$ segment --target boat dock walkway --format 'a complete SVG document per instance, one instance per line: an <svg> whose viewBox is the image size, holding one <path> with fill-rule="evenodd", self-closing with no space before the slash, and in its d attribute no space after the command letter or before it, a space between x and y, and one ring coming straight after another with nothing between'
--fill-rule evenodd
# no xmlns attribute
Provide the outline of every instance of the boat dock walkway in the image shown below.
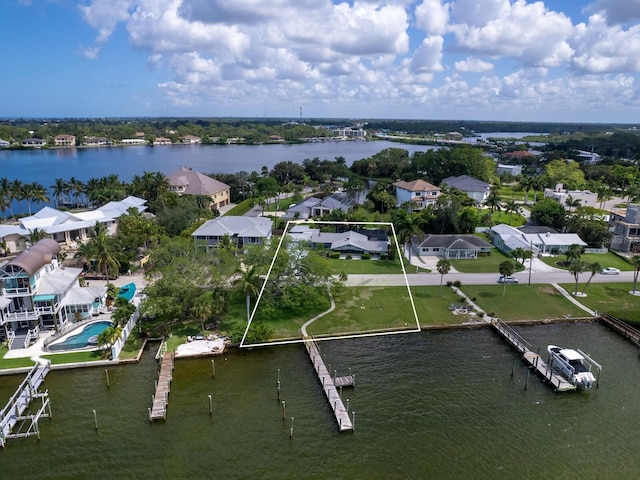
<svg viewBox="0 0 640 480"><path fill-rule="evenodd" d="M161 367L158 380L156 382L156 389L155 394L153 397L153 404L151 408L149 408L149 421L164 419L162 420L166 420L166 414L174 365L174 357L172 353L167 352L162 355L161 362Z"/></svg>
<svg viewBox="0 0 640 480"><path fill-rule="evenodd" d="M51 409L47 391L43 392L38 391L39 386L41 385L50 369L50 362L37 363L28 374L4 408L0 412L0 447L5 447L7 439L25 437L36 435L40 437L38 422L39 418L46 418L51 416ZM30 407L32 401L39 397L43 402L35 408L38 410L34 413L24 414Z"/></svg>
<svg viewBox="0 0 640 480"><path fill-rule="evenodd" d="M305 346L309 355L315 370L322 385L325 394L336 419L340 432L354 431L354 427L353 423L338 391L338 387L354 386L355 380L353 375L338 377L334 374L333 378L326 366L318 347L315 341L310 336L305 336Z"/></svg>
<svg viewBox="0 0 640 480"><path fill-rule="evenodd" d="M538 353L532 351L530 344L525 340L503 321L494 317L490 323L498 333L521 354L526 363L548 384L557 392L572 391L578 388L561 376L554 373L552 369L547 366Z"/></svg>

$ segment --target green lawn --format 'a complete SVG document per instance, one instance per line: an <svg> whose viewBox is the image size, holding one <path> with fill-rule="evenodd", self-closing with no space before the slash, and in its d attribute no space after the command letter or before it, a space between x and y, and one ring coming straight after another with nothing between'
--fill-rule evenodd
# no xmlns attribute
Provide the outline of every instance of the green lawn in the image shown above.
<svg viewBox="0 0 640 480"><path fill-rule="evenodd" d="M0 346L0 369L7 369L25 367L31 367L35 364L31 359L27 357L23 358L11 359L5 359L4 357L8 351L8 348L4 346Z"/></svg>
<svg viewBox="0 0 640 480"><path fill-rule="evenodd" d="M329 259L329 265L333 274L338 274L342 273L351 274L402 274L401 266L399 260L364 260L354 259L350 260L340 259ZM415 273L416 267L409 264L407 259L405 259L405 268L408 273ZM419 271L430 272L430 269L418 267Z"/></svg>
<svg viewBox="0 0 640 480"><path fill-rule="evenodd" d="M581 256L581 259L589 263L598 262L603 268L608 267L614 267L624 271L633 271L634 269L627 261L611 252L608 252L604 254L590 254L586 253ZM556 255L554 256L543 256L539 258L548 265L558 268L567 270L567 267L559 265L558 262L566 261L566 255Z"/></svg>
<svg viewBox="0 0 640 480"><path fill-rule="evenodd" d="M469 298L474 299L477 305L488 313L494 313L504 321L521 320L537 320L562 318L565 314L575 317L581 317L588 316L588 314L563 297L555 288L549 285L507 285L503 296L503 285L495 285L463 285L461 289Z"/></svg>
<svg viewBox="0 0 640 480"><path fill-rule="evenodd" d="M494 211L492 215L492 220L494 224L506 224L515 227L523 226L526 222L526 218L524 216L514 213L508 213L502 210L498 211Z"/></svg>
<svg viewBox="0 0 640 480"><path fill-rule="evenodd" d="M451 265L460 272L467 273L494 273L499 274L499 265L506 260L510 259L515 261L513 258L506 255L497 249L493 249L490 256L481 256L475 259L463 260L450 260ZM518 263L517 266L516 271L522 271L526 268Z"/></svg>
<svg viewBox="0 0 640 480"><path fill-rule="evenodd" d="M585 290L587 296L577 299L580 303L596 311L605 312L621 319L633 322L640 322L640 297L631 295L628 293L633 287L633 283L591 283ZM571 293L575 288L575 283L561 284L561 286ZM581 277L579 284L579 291L582 291L588 278L588 274L585 278Z"/></svg>
<svg viewBox="0 0 640 480"><path fill-rule="evenodd" d="M132 330L123 347L118 358L124 360L132 359L136 358L139 351L142 346L144 339L138 336L138 333L136 329Z"/></svg>
<svg viewBox="0 0 640 480"><path fill-rule="evenodd" d="M44 355L43 358L51 360L52 365L53 364L80 363L94 361L103 360L99 351L85 351L81 352L73 352L61 354L49 355Z"/></svg>
<svg viewBox="0 0 640 480"><path fill-rule="evenodd" d="M228 216L242 216L252 208L255 200L252 198L248 198L239 203L231 209L225 214Z"/></svg>

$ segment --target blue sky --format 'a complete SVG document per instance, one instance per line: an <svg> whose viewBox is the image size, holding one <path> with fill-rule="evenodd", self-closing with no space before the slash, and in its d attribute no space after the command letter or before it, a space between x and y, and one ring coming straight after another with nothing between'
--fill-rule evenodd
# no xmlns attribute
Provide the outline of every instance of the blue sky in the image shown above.
<svg viewBox="0 0 640 480"><path fill-rule="evenodd" d="M281 0L0 0L0 43L5 46L0 63L0 117L222 116L297 117L302 106L304 117L402 118L635 123L640 122L640 0L396 0L380 1Z"/></svg>

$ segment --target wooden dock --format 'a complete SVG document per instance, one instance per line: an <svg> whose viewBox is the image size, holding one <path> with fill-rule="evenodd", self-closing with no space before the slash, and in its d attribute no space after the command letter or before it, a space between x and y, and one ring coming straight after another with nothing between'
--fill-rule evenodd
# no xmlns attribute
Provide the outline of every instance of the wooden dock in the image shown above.
<svg viewBox="0 0 640 480"><path fill-rule="evenodd" d="M493 318L490 323L498 333L521 354L526 363L549 385L557 392L572 391L576 390L576 386L569 382L563 377L554 373L552 369L548 367L539 354L531 350L529 343L525 340L510 327L500 319Z"/></svg>
<svg viewBox="0 0 640 480"><path fill-rule="evenodd" d="M0 446L5 448L7 439L25 437L36 435L40 438L38 423L39 419L51 416L51 409L47 391L39 393L38 389L50 370L50 362L41 364L37 362L0 413ZM30 407L32 401L37 398L41 399L41 404L36 406L36 412L24 414Z"/></svg>
<svg viewBox="0 0 640 480"><path fill-rule="evenodd" d="M305 337L305 346L309 355L315 370L322 385L323 390L336 419L340 432L353 431L355 430L353 423L338 391L338 387L353 386L356 378L352 375L340 377L332 377L326 366L315 341L309 337Z"/></svg>
<svg viewBox="0 0 640 480"><path fill-rule="evenodd" d="M149 421L164 419L162 420L166 420L166 415L171 382L174 365L174 357L172 353L163 353L161 360L161 367L158 379L156 383L156 390L154 395L152 408L149 409Z"/></svg>

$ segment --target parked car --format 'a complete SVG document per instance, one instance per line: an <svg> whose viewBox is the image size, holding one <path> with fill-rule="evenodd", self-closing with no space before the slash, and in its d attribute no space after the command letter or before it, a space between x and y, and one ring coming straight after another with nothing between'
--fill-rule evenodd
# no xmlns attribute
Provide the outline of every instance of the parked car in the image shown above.
<svg viewBox="0 0 640 480"><path fill-rule="evenodd" d="M516 284L518 283L518 279L512 276L500 276L498 280L498 283L509 283Z"/></svg>
<svg viewBox="0 0 640 480"><path fill-rule="evenodd" d="M612 267L606 267L600 271L601 274L606 275L616 275L620 274L620 270L616 268Z"/></svg>

